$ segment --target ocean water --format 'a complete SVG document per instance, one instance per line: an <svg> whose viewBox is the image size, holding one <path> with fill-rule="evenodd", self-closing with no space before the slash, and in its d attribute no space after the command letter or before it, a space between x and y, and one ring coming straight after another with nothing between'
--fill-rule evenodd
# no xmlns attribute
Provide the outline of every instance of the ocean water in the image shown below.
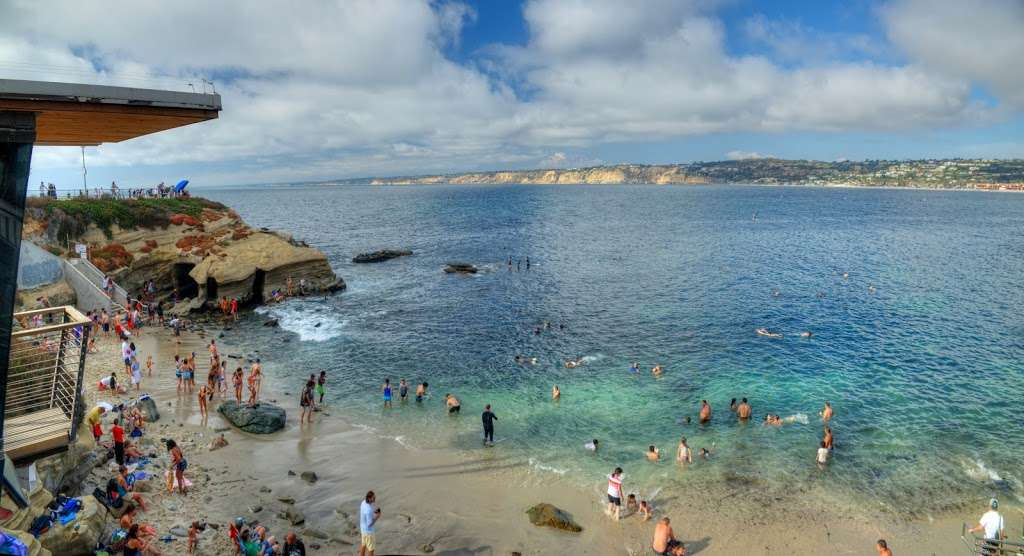
<svg viewBox="0 0 1024 556"><path fill-rule="evenodd" d="M327 368L330 404L347 418L415 447L453 447L471 456L482 449L479 413L490 402L498 416L496 450L541 474L559 475L599 492L611 467L623 466L629 486L648 496L745 493L761 504L791 496L823 496L852 506L916 517L959 508L997 494L1006 502L1020 501L1024 490L1024 434L1019 403L1024 389L1024 194L741 186L451 186L375 187L290 186L205 189L197 192L232 206L252 225L285 230L325 251L349 290L326 299L299 300L260 310L229 338L259 351L275 381L299 391L303 377ZM429 401L382 408L380 386L385 378L431 383ZM833 459L824 471L813 462L823 428L817 414L827 399L835 407ZM353 265L352 255L381 248L410 248L416 255L373 265ZM684 468L670 462L681 435L693 449L712 448L713 458ZM728 408L730 398L748 397L755 412L754 422L739 426ZM482 269L474 276L446 275L441 268L450 261L469 261ZM695 420L703 398L715 409L711 425L683 424L686 415ZM461 398L463 415L451 419L442 408L446 391ZM764 413L798 417L780 429L759 424ZM665 451L666 462L647 463L642 454L651 443ZM581 448L591 438L599 438L603 448L594 456ZM280 318L281 330L258 326L268 314ZM516 354L539 358L536 365L521 366L512 361ZM757 336L759 326L784 334L781 339ZM584 356L585 365L567 370L563 361ZM560 403L549 398L555 384L563 391ZM640 375L627 373L631 361L641 362ZM649 372L656 363L666 370L660 379Z"/></svg>

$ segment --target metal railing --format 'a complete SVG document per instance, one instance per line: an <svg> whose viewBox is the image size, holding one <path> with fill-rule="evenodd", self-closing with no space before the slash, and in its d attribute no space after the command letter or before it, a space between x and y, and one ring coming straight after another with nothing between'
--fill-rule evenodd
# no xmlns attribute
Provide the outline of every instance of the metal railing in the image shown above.
<svg viewBox="0 0 1024 556"><path fill-rule="evenodd" d="M88 279L101 291L103 291L103 281L106 275L88 260L80 258L72 258L68 260L80 273ZM111 297L111 301L117 305L123 310L128 303L128 295L126 290L115 283Z"/></svg>
<svg viewBox="0 0 1024 556"><path fill-rule="evenodd" d="M72 422L70 437L74 439L81 413L81 386L88 343L92 322L72 306L65 306L14 313L4 416L5 420L47 410L58 409Z"/></svg>
<svg viewBox="0 0 1024 556"><path fill-rule="evenodd" d="M961 539L967 549L967 554L986 556L1024 556L1024 532L1022 532L1021 539L1022 543L1008 540L988 540L975 534L970 532L968 524L964 523L962 527Z"/></svg>

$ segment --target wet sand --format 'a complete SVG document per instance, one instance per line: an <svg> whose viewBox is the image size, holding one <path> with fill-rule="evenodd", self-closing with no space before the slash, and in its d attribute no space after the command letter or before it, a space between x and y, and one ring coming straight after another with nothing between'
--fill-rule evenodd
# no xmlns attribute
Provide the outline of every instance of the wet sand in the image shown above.
<svg viewBox="0 0 1024 556"><path fill-rule="evenodd" d="M167 436L178 440L189 462L188 477L196 484L188 496L152 491L143 495L154 509L139 516L139 521L155 525L161 537L174 525L188 525L192 518L220 525L220 532L210 529L201 537L199 554L230 554L226 525L235 516L258 520L280 539L290 530L300 534L312 554L353 554L358 550L358 504L369 488L375 491L383 515L377 526L378 554L447 554L451 555L528 554L649 554L654 524L632 515L616 523L603 515L606 479L594 476L592 489L582 489L565 477L533 470L527 461L502 454L501 444L467 454L446 449L418 449L345 422L328 407L314 417L314 424L298 425L298 396L275 392L274 370L270 367L262 398L275 401L289 412L286 430L272 435L252 436L233 429L216 414L219 395L210 403L210 420L202 424L195 395L177 395L172 362L175 353L197 352L201 379L205 379L208 339L185 333L179 348L169 332L149 327L136 341L141 364L150 353L154 358L154 376L144 378L142 390L156 398L162 417L146 434L148 443ZM863 516L805 504L801 501L828 499L820 493L764 493L755 486L734 485L729 492L702 491L662 493L655 501L655 519L668 514L677 536L689 546L689 554L873 554L875 539L886 538L896 554L948 554L962 551L959 515L908 523L885 515ZM531 525L523 512L535 503L548 502L570 513L585 530L576 535ZM118 341L100 342L100 353L88 357L87 400L117 398L94 390L96 382L112 368L121 369ZM158 545L165 554L184 552L184 539ZM221 430L230 445L212 452L206 447ZM283 512L302 512L306 522L292 525ZM1020 517L1006 513L1008 531L1019 530ZM315 471L319 480L311 485L298 477L304 471ZM639 455L636 462L623 462L629 491L628 466L643 464ZM165 468L166 450L154 445ZM229 370L245 361L228 359ZM103 471L96 471L92 480L106 479ZM232 353L230 346L223 345L220 353ZM479 420L475 414L457 418Z"/></svg>

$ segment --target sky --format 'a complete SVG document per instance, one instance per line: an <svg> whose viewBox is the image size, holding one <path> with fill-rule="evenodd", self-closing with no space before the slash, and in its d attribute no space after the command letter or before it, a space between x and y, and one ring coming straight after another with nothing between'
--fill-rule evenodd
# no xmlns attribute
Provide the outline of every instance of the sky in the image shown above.
<svg viewBox="0 0 1024 556"><path fill-rule="evenodd" d="M189 178L195 186L316 181L341 178L628 163L650 164L768 157L833 160L975 157L1024 159L1024 1L1020 0L777 0L501 0L470 2L451 0L311 0L302 2L235 0L178 0L174 2L10 0L0 3L0 77L199 91L216 87L225 108L217 120L123 142L85 149L89 185L143 186ZM81 150L76 147L36 147L30 182L48 181L70 189L82 184Z"/></svg>

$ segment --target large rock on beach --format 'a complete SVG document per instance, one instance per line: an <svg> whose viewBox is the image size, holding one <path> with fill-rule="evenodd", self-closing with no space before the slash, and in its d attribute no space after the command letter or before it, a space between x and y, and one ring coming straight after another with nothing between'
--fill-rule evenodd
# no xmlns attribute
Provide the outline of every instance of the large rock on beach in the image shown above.
<svg viewBox="0 0 1024 556"><path fill-rule="evenodd" d="M375 263L382 262L396 258L406 256L410 256L414 253L409 250L394 250L386 249L368 253L359 254L351 260L354 263Z"/></svg>
<svg viewBox="0 0 1024 556"><path fill-rule="evenodd" d="M570 532L580 532L584 529L574 522L569 514L550 504L542 503L534 506L526 511L532 524L539 526L543 526L550 527Z"/></svg>
<svg viewBox="0 0 1024 556"><path fill-rule="evenodd" d="M266 402L261 402L252 407L245 404L240 404L230 399L220 404L217 409L229 422L243 431L254 434L268 434L276 432L284 428L286 421L286 411L282 408Z"/></svg>
<svg viewBox="0 0 1024 556"><path fill-rule="evenodd" d="M93 496L84 496L80 498L83 504L82 509L78 511L75 519L64 526L57 522L44 534L39 539L43 547L56 555L67 556L92 555L97 541L103 533L106 526L107 514L106 508L98 503Z"/></svg>
<svg viewBox="0 0 1024 556"><path fill-rule="evenodd" d="M444 270L447 273L464 273L473 274L478 272L478 268L472 264L464 263L448 263Z"/></svg>
<svg viewBox="0 0 1024 556"><path fill-rule="evenodd" d="M147 423L158 421L161 418L155 401L152 397L148 397L145 399L137 401L135 405L139 408L144 418Z"/></svg>

